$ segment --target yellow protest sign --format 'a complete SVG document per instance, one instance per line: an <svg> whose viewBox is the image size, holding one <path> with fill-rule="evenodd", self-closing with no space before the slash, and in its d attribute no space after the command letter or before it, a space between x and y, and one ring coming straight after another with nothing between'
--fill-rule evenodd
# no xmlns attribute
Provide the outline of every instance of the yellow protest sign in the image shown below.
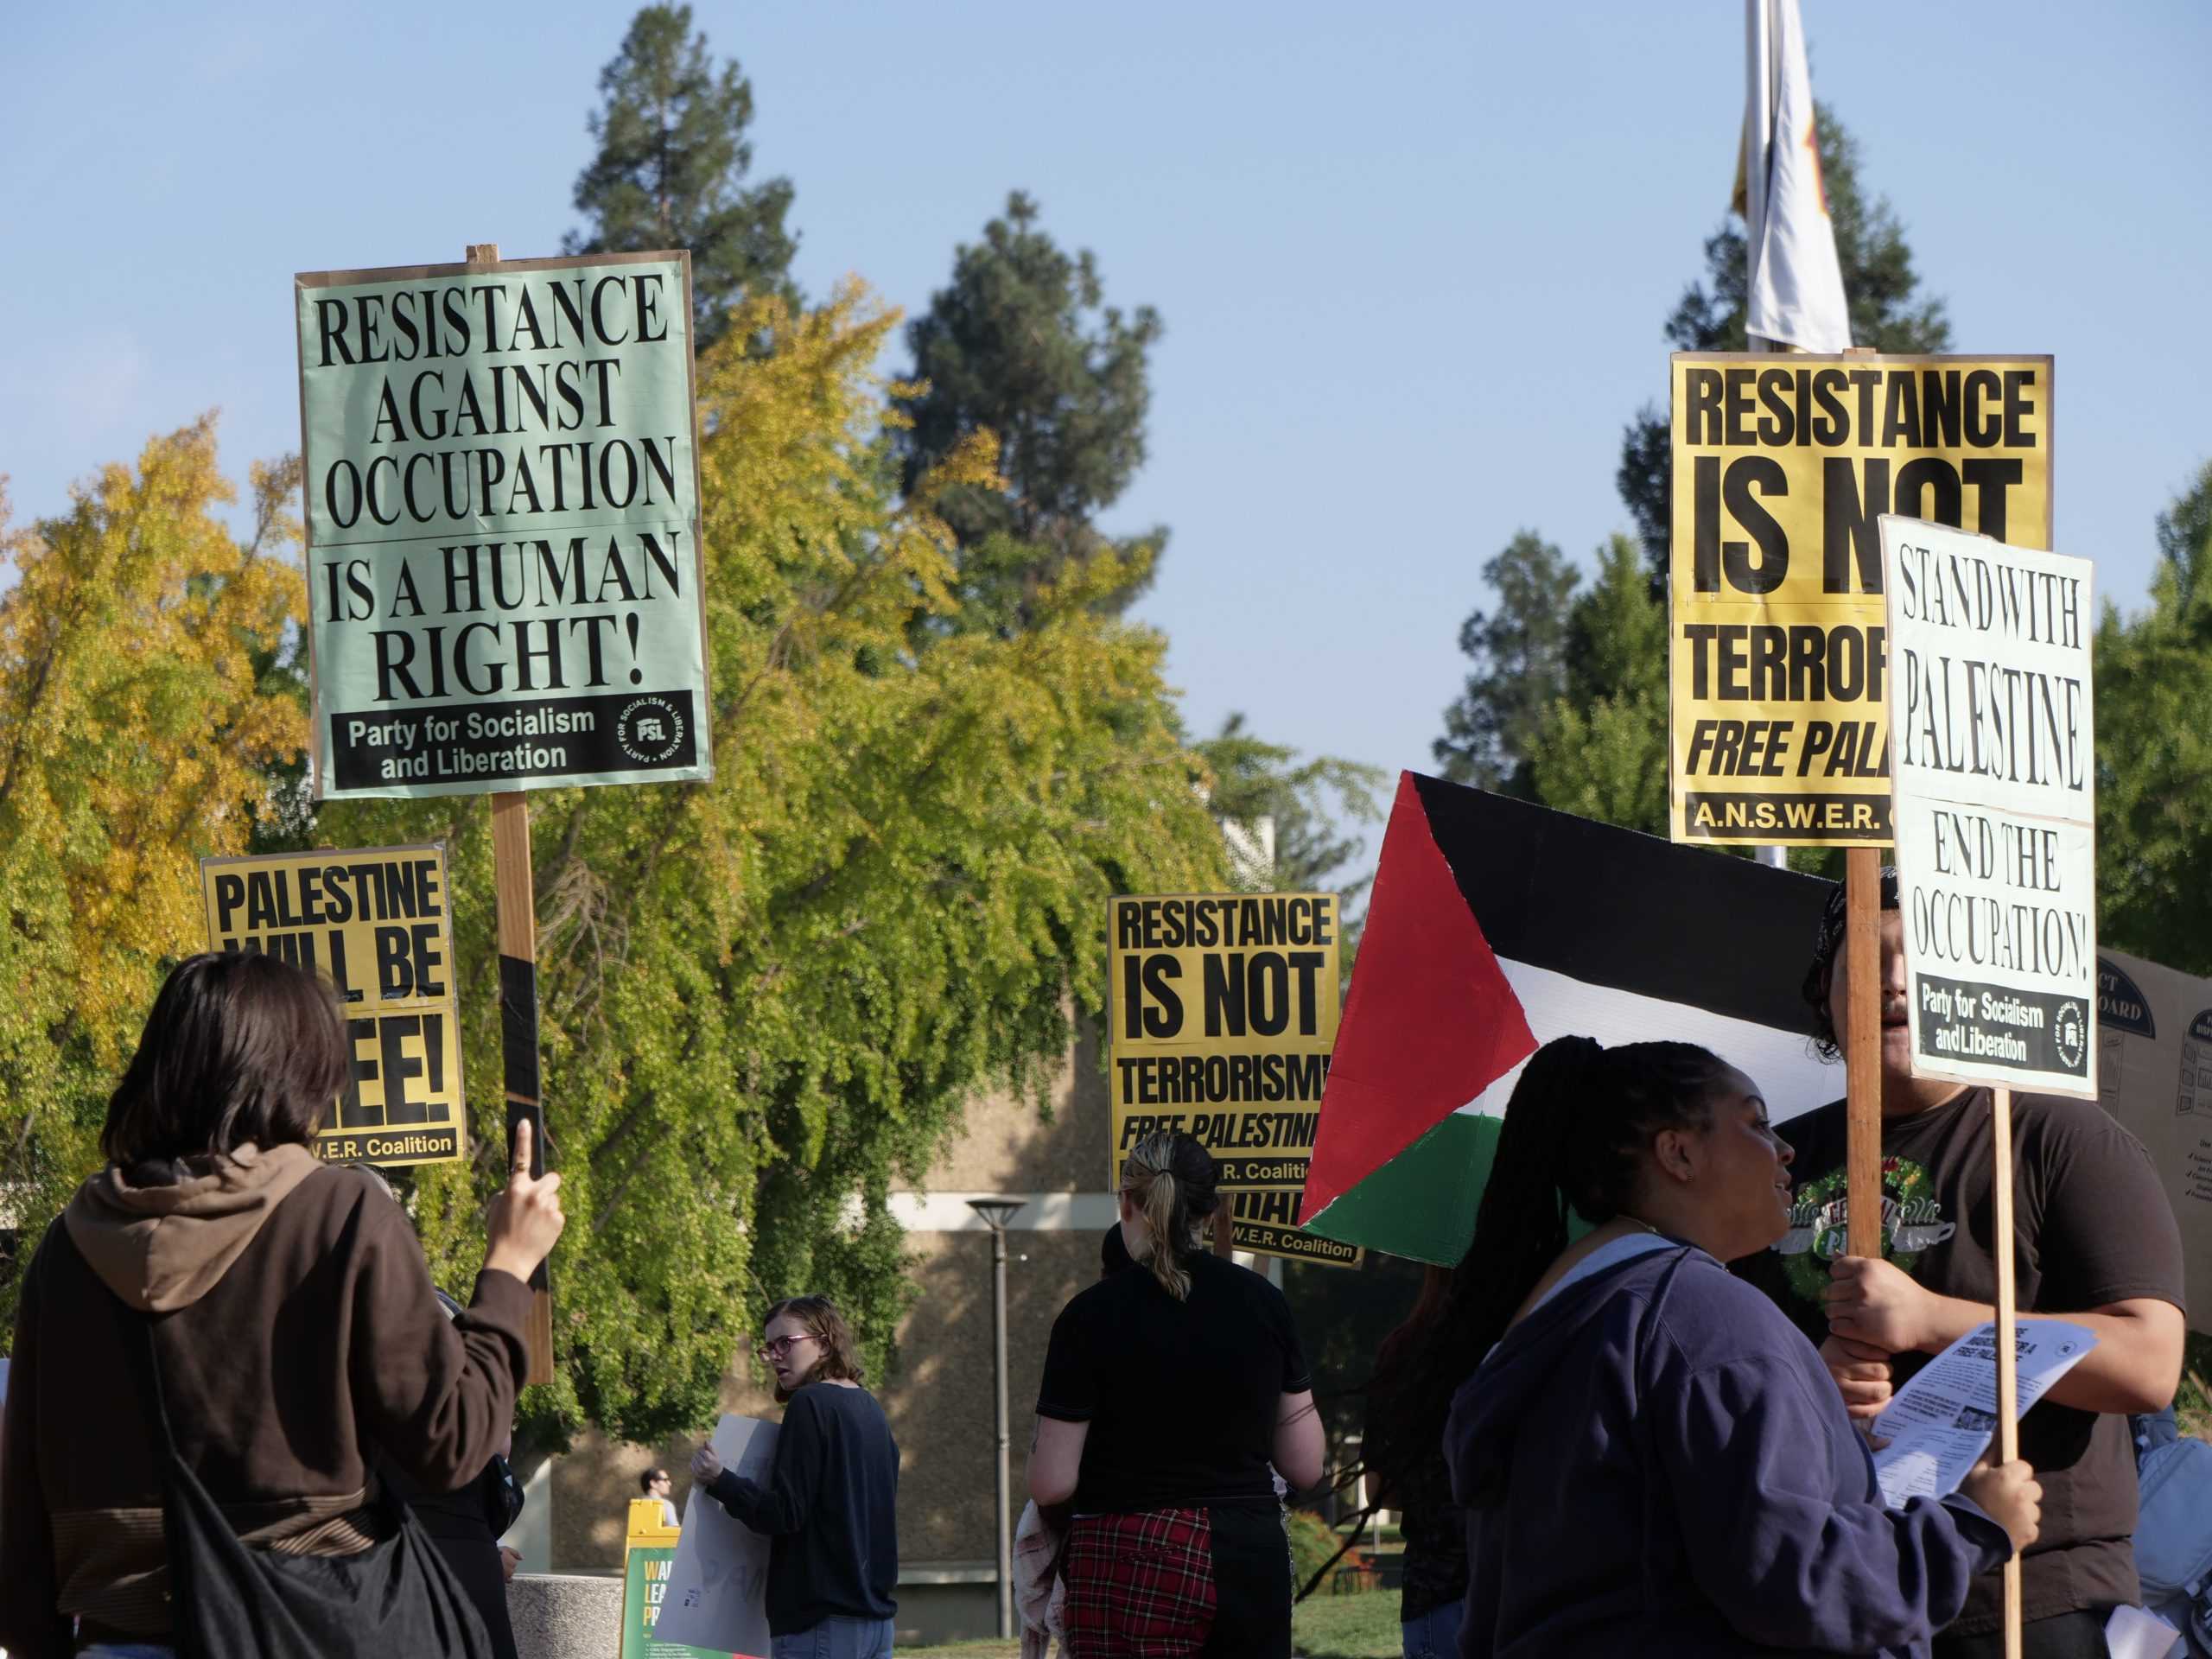
<svg viewBox="0 0 2212 1659"><path fill-rule="evenodd" d="M352 1046L352 1077L318 1138L315 1152L325 1160L397 1166L455 1160L465 1155L465 1119L448 895L442 849L434 845L202 859L201 879L211 950L264 952L318 972L336 988L346 1013Z"/></svg>
<svg viewBox="0 0 2212 1659"><path fill-rule="evenodd" d="M1141 1136L1160 1129L1188 1132L1212 1153L1234 1216L1233 1241L1238 1249L1348 1264L1359 1257L1355 1247L1297 1231L1300 1204L1340 1014L1338 900L1332 893L1116 896L1109 904L1110 1186L1118 1192L1123 1157Z"/></svg>
<svg viewBox="0 0 2212 1659"><path fill-rule="evenodd" d="M1888 665L1878 519L1885 512L1923 518L2028 548L2048 549L2051 531L2051 359L2047 356L2002 357L1678 353L1672 358L1672 527L1670 560L1670 823L1674 839L1738 844L1888 844L1891 840L1886 692Z"/></svg>

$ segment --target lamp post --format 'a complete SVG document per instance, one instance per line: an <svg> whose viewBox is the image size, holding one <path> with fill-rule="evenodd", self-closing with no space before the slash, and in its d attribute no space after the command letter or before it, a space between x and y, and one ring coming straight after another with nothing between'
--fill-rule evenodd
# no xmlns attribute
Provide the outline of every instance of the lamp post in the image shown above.
<svg viewBox="0 0 2212 1659"><path fill-rule="evenodd" d="M1009 1198L969 1198L969 1205L990 1229L993 1237L994 1363L995 1394L995 1445L997 1635L1003 1640L1014 1637L1012 1560L1012 1524L1010 1514L1010 1438L1007 1381L1007 1224L1025 1202Z"/></svg>

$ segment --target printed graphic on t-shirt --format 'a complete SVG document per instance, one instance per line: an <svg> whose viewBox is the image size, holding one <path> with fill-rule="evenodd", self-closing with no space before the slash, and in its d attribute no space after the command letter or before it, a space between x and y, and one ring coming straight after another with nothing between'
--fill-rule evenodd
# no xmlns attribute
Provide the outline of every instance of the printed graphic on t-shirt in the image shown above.
<svg viewBox="0 0 2212 1659"><path fill-rule="evenodd" d="M1830 1279L1829 1262L1847 1254L1847 1169L1840 1166L1815 1179L1801 1184L1796 1191L1788 1233L1771 1248L1781 1255L1791 1289L1802 1300L1817 1304ZM1956 1224L1945 1220L1927 1169L1910 1159L1890 1156L1882 1162L1882 1247L1885 1259L1910 1274L1921 1253L1953 1236Z"/></svg>

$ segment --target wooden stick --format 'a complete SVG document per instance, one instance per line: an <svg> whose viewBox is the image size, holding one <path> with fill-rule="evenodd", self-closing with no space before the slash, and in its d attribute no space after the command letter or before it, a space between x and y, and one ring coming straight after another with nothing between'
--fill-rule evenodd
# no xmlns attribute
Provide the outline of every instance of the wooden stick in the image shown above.
<svg viewBox="0 0 2212 1659"><path fill-rule="evenodd" d="M1224 1258L1233 1256L1233 1195L1224 1195L1215 1212L1212 1223L1212 1246L1214 1254Z"/></svg>
<svg viewBox="0 0 2212 1659"><path fill-rule="evenodd" d="M2015 1253L2011 1090L2001 1085L1993 1090L1993 1114L1994 1221L1993 1247L1996 1260L1996 1341L1998 1444L2000 1463L2018 1459ZM2020 1659L2023 1638L2021 1561L2016 1553L2003 1568L2005 1650L2008 1659Z"/></svg>
<svg viewBox="0 0 2212 1659"><path fill-rule="evenodd" d="M1847 1254L1877 1260L1882 1256L1881 967L1880 849L1853 846L1847 851L1846 1007L1847 1111Z"/></svg>
<svg viewBox="0 0 2212 1659"><path fill-rule="evenodd" d="M526 796L519 791L491 794L507 1146L511 1160L517 1127L525 1120L532 1125L531 1176L543 1174L547 1141L540 1080L533 868ZM553 1382L552 1308L548 1269L542 1262L532 1276L526 1384L545 1384ZM494 267L500 262L497 244L469 245L464 258L471 266Z"/></svg>

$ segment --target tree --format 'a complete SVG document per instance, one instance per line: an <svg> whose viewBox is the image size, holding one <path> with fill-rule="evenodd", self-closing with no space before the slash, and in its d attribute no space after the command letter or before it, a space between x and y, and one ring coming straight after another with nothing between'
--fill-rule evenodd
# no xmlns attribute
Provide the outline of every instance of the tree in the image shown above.
<svg viewBox="0 0 2212 1659"><path fill-rule="evenodd" d="M573 206L592 221L588 228L564 237L563 251L572 254L688 249L692 256L695 347L702 350L721 337L734 306L755 295L796 298L789 274L797 238L784 223L794 194L789 180L779 177L746 189L753 152L745 135L753 114L752 86L733 59L714 70L703 33L692 35L690 5L648 5L635 16L619 53L602 69L599 86L606 102L588 122L600 151L577 178Z"/></svg>
<svg viewBox="0 0 2212 1659"><path fill-rule="evenodd" d="M905 649L912 612L953 619L954 537L935 508L947 489L999 489L988 439L971 438L902 494L881 448L891 410L870 370L894 321L852 290L807 314L756 299L698 363L715 779L708 785L550 791L533 795L544 1081L569 1228L552 1262L560 1334L557 1382L524 1400L524 1429L537 1446L557 1445L584 1421L650 1443L712 1421L725 1369L771 1299L814 1290L838 1298L880 1367L912 1289L889 1191L918 1182L986 1084L1044 1090L1081 1016L1103 1006L1104 901L1115 892L1206 890L1223 880L1221 840L1195 787L1205 766L1185 747L1160 673L1166 642L1097 608L1131 574L1109 553L1038 588L1022 633L949 629L922 653ZM474 1132L471 1163L425 1169L411 1181L414 1217L442 1280L463 1285L480 1256L480 1208L498 1175L501 1125L488 811L480 798L327 806L315 833L339 845L443 838L449 844Z"/></svg>
<svg viewBox="0 0 2212 1659"><path fill-rule="evenodd" d="M96 1141L109 1095L168 963L205 943L196 859L244 850L267 800L267 771L296 758L307 738L296 689L272 671L305 614L302 578L283 554L299 537L286 502L299 484L296 462L253 468L254 531L241 544L216 515L236 495L219 469L213 416L146 445L135 470L112 464L78 491L67 514L0 535L0 549L18 578L0 600L0 1183L30 1245L79 1179L100 1164ZM16 1275L0 1262L0 1331L12 1330Z"/></svg>
<svg viewBox="0 0 2212 1659"><path fill-rule="evenodd" d="M1347 908L1372 880L1371 874L1340 884L1345 867L1361 857L1365 841L1340 829L1344 821L1373 821L1382 815L1377 792L1388 780L1382 768L1326 755L1300 761L1296 749L1266 742L1247 730L1245 715L1232 711L1216 736L1191 746L1211 772L1209 804L1217 818L1248 828L1265 820L1272 823L1274 851L1269 887L1278 891L1335 890Z"/></svg>
<svg viewBox="0 0 2212 1659"><path fill-rule="evenodd" d="M1567 653L1570 612L1580 576L1555 546L1525 529L1484 567L1483 577L1497 595L1495 610L1471 613L1459 631L1459 648L1474 664L1460 696L1444 711L1446 734L1433 744L1434 757L1449 779L1526 797L1531 792L1529 772L1537 733L1551 704L1567 688Z"/></svg>
<svg viewBox="0 0 2212 1659"><path fill-rule="evenodd" d="M1820 162L1849 309L1853 344L1894 353L1938 353L1949 346L1949 324L1941 299L1916 299L1918 279L1902 228L1885 197L1868 204L1859 177L1859 143L1824 106L1815 111ZM1706 241L1707 279L1689 285L1664 327L1667 341L1682 351L1740 351L1746 348L1746 238L1739 220L1731 218ZM1616 483L1637 526L1656 590L1663 594L1671 527L1670 439L1666 412L1648 404L1625 429Z"/></svg>
<svg viewBox="0 0 2212 1659"><path fill-rule="evenodd" d="M951 282L906 331L914 360L901 448L909 489L982 432L997 438L999 481L950 487L938 505L959 545L957 571L963 626L1014 630L1028 625L1038 598L1068 567L1118 554L1124 583L1104 598L1122 605L1141 591L1167 537L1164 527L1118 542L1096 529L1094 518L1120 497L1145 457L1149 389L1147 353L1162 329L1157 312L1143 305L1128 315L1108 304L1094 255L1087 250L1070 257L1039 226L1037 204L1019 190L1009 196L1004 216L987 224L981 244L957 248Z"/></svg>
<svg viewBox="0 0 2212 1659"><path fill-rule="evenodd" d="M2212 702L2212 476L2209 464L2157 521L2160 553L2147 613L2128 620L2107 601L2094 644L2098 741L2097 834L2100 912L2105 942L2191 973L2212 974L2212 891L2203 874L2212 865L2212 734L2204 720Z"/></svg>
<svg viewBox="0 0 2212 1659"><path fill-rule="evenodd" d="M1652 594L1635 541L1617 533L1601 551L1599 580L1575 602L1569 620L1565 692L1546 709L1533 750L1531 777L1535 798L1548 805L1583 817L1657 834L1667 833L1668 648L1665 606Z"/></svg>

